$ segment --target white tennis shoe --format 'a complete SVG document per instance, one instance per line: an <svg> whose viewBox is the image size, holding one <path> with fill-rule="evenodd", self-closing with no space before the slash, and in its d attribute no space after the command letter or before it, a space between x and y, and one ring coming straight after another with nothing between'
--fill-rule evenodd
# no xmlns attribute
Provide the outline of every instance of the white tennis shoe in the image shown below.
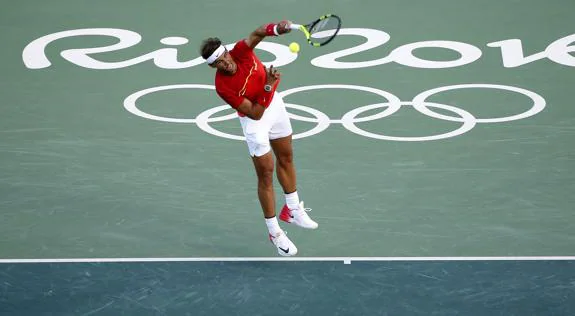
<svg viewBox="0 0 575 316"><path fill-rule="evenodd" d="M279 216L280 220L285 222L294 224L300 227L308 229L318 229L318 224L309 217L308 212L311 211L311 208L304 208L304 204L302 200L299 205L298 209L289 210L287 203L282 209Z"/></svg>
<svg viewBox="0 0 575 316"><path fill-rule="evenodd" d="M274 245L277 249L279 255L284 256L293 256L297 254L297 247L293 243L287 236L284 231L281 231L275 235L269 234L269 239Z"/></svg>

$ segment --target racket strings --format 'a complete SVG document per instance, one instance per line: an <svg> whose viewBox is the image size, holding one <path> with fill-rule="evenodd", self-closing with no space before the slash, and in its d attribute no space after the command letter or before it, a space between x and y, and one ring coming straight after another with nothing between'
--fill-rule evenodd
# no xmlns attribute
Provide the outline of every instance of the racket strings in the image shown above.
<svg viewBox="0 0 575 316"><path fill-rule="evenodd" d="M313 42L320 43L324 43L329 41L336 35L339 30L340 26L340 22L338 18L334 17L328 17L321 20L314 25L312 27L310 31L311 37L314 38Z"/></svg>

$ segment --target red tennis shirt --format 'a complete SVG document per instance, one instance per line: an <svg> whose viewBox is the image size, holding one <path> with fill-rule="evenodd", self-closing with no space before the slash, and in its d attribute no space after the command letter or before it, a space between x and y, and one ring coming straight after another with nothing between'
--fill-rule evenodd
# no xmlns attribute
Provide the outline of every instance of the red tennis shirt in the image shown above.
<svg viewBox="0 0 575 316"><path fill-rule="evenodd" d="M235 45L233 49L229 51L230 55L237 65L237 71L232 75L228 75L217 71L215 77L215 83L216 91L221 98L233 108L236 109L243 101L245 97L253 103L260 101L265 108L270 104L279 83L279 79L274 85L271 93L266 93L264 90L266 79L266 72L264 67L258 57L254 54L253 49L248 46L244 40L240 40ZM269 95L264 101L259 98L264 97L263 93ZM239 116L244 116L244 114L238 111Z"/></svg>

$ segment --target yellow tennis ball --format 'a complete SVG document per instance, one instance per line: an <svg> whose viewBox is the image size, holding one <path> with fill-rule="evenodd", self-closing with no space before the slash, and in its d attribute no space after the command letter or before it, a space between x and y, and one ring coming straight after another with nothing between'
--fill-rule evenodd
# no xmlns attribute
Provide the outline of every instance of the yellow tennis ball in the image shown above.
<svg viewBox="0 0 575 316"><path fill-rule="evenodd" d="M292 53L296 53L299 52L300 48L299 44L295 42L292 42L289 46L289 48Z"/></svg>

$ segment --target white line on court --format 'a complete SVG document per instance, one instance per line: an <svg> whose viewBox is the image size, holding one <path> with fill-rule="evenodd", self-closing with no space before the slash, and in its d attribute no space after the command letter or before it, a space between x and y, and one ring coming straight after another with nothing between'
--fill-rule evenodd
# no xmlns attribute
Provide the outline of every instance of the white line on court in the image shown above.
<svg viewBox="0 0 575 316"><path fill-rule="evenodd" d="M290 257L286 258L282 257L206 257L202 258L198 257L152 258L68 258L46 259L0 259L0 263L100 263L120 263L124 262L133 263L156 262L342 262L346 264L353 262L367 262L371 261L386 262L396 262L400 261L411 262L429 262L452 261L575 261L575 256L495 256L493 257L294 257Z"/></svg>

